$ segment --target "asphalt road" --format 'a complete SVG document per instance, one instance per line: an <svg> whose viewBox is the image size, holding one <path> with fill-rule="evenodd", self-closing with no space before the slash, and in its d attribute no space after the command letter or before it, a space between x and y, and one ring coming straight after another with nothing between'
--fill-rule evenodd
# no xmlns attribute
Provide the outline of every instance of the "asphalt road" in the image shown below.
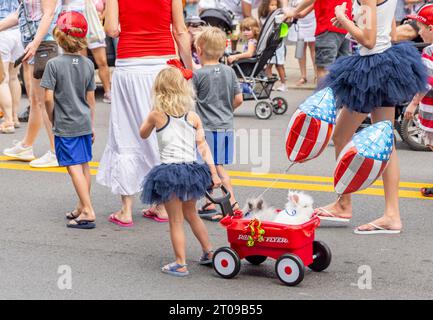
<svg viewBox="0 0 433 320"><path fill-rule="evenodd" d="M97 229L90 231L69 230L65 226L64 213L73 208L76 200L69 177L64 173L29 171L26 164L0 160L1 203L0 208L0 299L213 299L246 299L433 299L433 258L432 254L433 202L417 198L418 184L407 184L400 202L405 232L396 236L358 236L353 233L353 228L382 215L384 201L377 186L366 195L354 195L354 217L349 226L334 227L326 224L317 231L316 238L329 244L334 257L329 268L321 273L307 272L303 282L298 287L286 287L279 282L274 271L274 261L270 259L260 266L253 266L244 261L239 276L230 280L221 279L211 268L199 266L200 248L188 228L187 251L190 276L181 280L161 273L158 268L173 259L167 224L160 224L140 217L141 204L135 203L135 227L123 230L107 221L109 214L119 209L119 199L103 187L94 184L92 195L97 214ZM270 120L262 121L255 118L252 104L245 104L236 114L236 129L245 129L254 146L259 145L258 152L243 142L238 145L237 164L230 167L236 183L236 195L242 205L248 197L258 196L272 181L271 176L252 177L250 171L261 168L270 173L282 173L287 166L284 148L284 134L290 115L310 91L291 91L284 94L290 105L289 112L283 116L273 116ZM294 167L285 181L265 194L267 202L280 208L284 205L288 188L304 189L313 196L317 205L323 205L335 199L330 180L317 177L331 177L334 169L334 150L331 145L319 159ZM401 163L402 181L421 184L433 182L431 165L433 154L411 151L399 140L398 146ZM96 123L97 139L94 149L94 161L99 161L106 141L110 106L98 102ZM216 248L228 245L225 231L218 223L206 222L213 243ZM8 147L13 139L22 138L25 128L20 128L16 135L0 135L0 149ZM38 156L48 149L46 135L42 131L34 150ZM70 273L72 281L69 288L62 280ZM370 273L372 277L365 281L361 280Z"/></svg>

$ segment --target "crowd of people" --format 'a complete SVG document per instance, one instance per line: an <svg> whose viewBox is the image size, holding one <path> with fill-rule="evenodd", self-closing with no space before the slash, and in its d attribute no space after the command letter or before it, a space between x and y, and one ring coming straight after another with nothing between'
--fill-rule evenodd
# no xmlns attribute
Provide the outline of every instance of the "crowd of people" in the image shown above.
<svg viewBox="0 0 433 320"><path fill-rule="evenodd" d="M120 197L120 209L108 217L110 222L125 228L133 227L133 198L140 193L142 202L151 206L142 213L144 217L160 222L168 222L176 261L163 266L162 271L175 276L188 276L183 225L184 219L189 223L202 248L199 264L211 264L213 253L206 228L200 217L217 222L221 217L214 205L208 201L197 213L196 202L213 189L223 185L231 194L231 204L234 211L241 213L230 179L224 167L233 163L234 110L243 103L242 89L231 64L239 60L254 57L261 26L268 16L279 8L283 8L283 21L297 20L288 38L301 44L304 55L300 60L301 77L297 84L302 85L308 82L306 74L306 49L310 49L319 85L330 87L343 106L333 137L337 158L367 115L371 114L372 121L394 120L394 105L412 100L405 117L413 117L416 108L420 105L420 124L425 133L426 144L433 148L433 105L431 96L432 46L426 47L422 59L414 46L406 42L393 45L392 40L412 39L419 35L425 43L433 44L433 5L427 4L410 16L411 22L396 28L401 0L303 0L299 1L253 0L189 1L175 0L146 1L122 0L0 0L0 50L2 62L0 72L0 105L4 113L1 132L12 133L19 124L17 113L20 104L21 90L16 63L22 61L26 90L30 99L31 110L25 138L2 152L10 158L29 161L33 167L65 166L71 177L78 199L75 209L66 214L68 228L91 229L96 227L96 215L91 199L90 164L94 139L95 97L94 65L86 56L88 48L93 53L104 89L104 100L112 103L108 139L101 159L96 181ZM399 233L402 229L398 200L399 164L395 149L383 176L385 195L385 208L383 217L355 229L358 234ZM226 50L227 36L236 41L236 31L228 35L218 28L207 26L198 16L200 10L222 6L234 12L244 43L242 50L228 56L226 64L220 62ZM315 214L324 220L348 222L352 215L351 195L344 195L331 204L317 209ZM270 75L275 65L282 83L278 90L285 91L285 48L283 44L263 72ZM104 47L106 34L118 41L116 66L111 80ZM32 147L43 124L49 137L50 149L42 158L35 159ZM371 13L369 27L362 27L366 8ZM408 10L421 1L405 1L403 9ZM433 190L424 187L423 192L426 196L433 195ZM352 54L351 41L357 44L357 54ZM258 9L259 16L254 16L251 9Z"/></svg>

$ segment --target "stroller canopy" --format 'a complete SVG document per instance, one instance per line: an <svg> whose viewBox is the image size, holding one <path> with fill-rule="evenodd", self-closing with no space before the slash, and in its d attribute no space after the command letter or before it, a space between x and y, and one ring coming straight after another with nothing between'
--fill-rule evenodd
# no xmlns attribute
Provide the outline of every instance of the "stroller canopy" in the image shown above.
<svg viewBox="0 0 433 320"><path fill-rule="evenodd" d="M215 8L211 8L213 9L207 9L203 11L200 15L200 18L208 24L212 26L217 27L222 29L227 33L231 32L233 29L233 24L232 22L234 18L232 13L231 12L221 9Z"/></svg>
<svg viewBox="0 0 433 320"><path fill-rule="evenodd" d="M256 51L256 56L261 56L262 54L265 50L267 48L268 42L272 36L274 36L276 24L276 16L284 14L282 9L277 9L268 17L263 25L260 33Z"/></svg>

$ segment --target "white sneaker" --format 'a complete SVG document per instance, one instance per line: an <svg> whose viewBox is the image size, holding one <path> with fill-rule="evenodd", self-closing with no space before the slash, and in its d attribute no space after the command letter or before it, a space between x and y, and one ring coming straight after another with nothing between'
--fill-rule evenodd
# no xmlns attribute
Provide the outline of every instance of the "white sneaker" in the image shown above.
<svg viewBox="0 0 433 320"><path fill-rule="evenodd" d="M48 151L46 154L39 158L30 162L30 166L36 168L40 168L57 167L59 166L55 153Z"/></svg>
<svg viewBox="0 0 433 320"><path fill-rule="evenodd" d="M276 90L281 92L285 92L287 89L285 85L280 85Z"/></svg>
<svg viewBox="0 0 433 320"><path fill-rule="evenodd" d="M109 93L105 93L103 98L103 102L107 104L111 104L111 92L107 92Z"/></svg>
<svg viewBox="0 0 433 320"><path fill-rule="evenodd" d="M3 154L6 156L16 159L24 161L31 161L35 159L32 146L27 147L23 147L21 141L14 141L14 146L11 148L7 148L3 150Z"/></svg>

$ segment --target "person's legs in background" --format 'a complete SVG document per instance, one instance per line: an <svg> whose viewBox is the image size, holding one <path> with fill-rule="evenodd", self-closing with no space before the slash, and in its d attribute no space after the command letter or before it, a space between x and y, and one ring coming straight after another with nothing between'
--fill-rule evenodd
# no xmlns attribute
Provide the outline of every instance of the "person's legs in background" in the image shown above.
<svg viewBox="0 0 433 320"><path fill-rule="evenodd" d="M98 73L102 83L104 90L104 96L103 101L106 103L111 103L111 76L110 71L107 60L106 51L106 47L100 47L91 50L94 57L95 61L98 66Z"/></svg>
<svg viewBox="0 0 433 320"><path fill-rule="evenodd" d="M12 116L15 128L19 128L20 124L18 118L18 113L20 105L21 98L22 92L21 85L18 77L19 71L19 67L15 68L13 64L10 64L9 69L9 88L11 93L12 101Z"/></svg>
<svg viewBox="0 0 433 320"><path fill-rule="evenodd" d="M318 76L317 75L316 57L316 55L315 42L308 42L307 45L310 51L311 60L313 65L315 77L314 80L315 83L317 83Z"/></svg>
<svg viewBox="0 0 433 320"><path fill-rule="evenodd" d="M301 76L299 80L297 81L296 86L301 86L307 83L308 82L307 77L307 68L306 63L307 65L307 48L308 44L306 43L305 42L303 54L302 58L298 59L298 60L300 71Z"/></svg>
<svg viewBox="0 0 433 320"><path fill-rule="evenodd" d="M104 94L103 103L111 103L111 76L110 71L107 60L106 53L106 46L105 41L102 43L90 43L89 48L91 51L96 64L98 68L98 74L103 86L104 90ZM87 56L87 48L81 52L82 55Z"/></svg>
<svg viewBox="0 0 433 320"><path fill-rule="evenodd" d="M9 61L3 61L2 66L3 71L4 69L4 78L0 85L0 107L4 114L4 122L0 126L0 133L14 133L15 131L13 119L12 104L12 98L9 86L10 79L9 70L10 70L9 65L10 65Z"/></svg>

